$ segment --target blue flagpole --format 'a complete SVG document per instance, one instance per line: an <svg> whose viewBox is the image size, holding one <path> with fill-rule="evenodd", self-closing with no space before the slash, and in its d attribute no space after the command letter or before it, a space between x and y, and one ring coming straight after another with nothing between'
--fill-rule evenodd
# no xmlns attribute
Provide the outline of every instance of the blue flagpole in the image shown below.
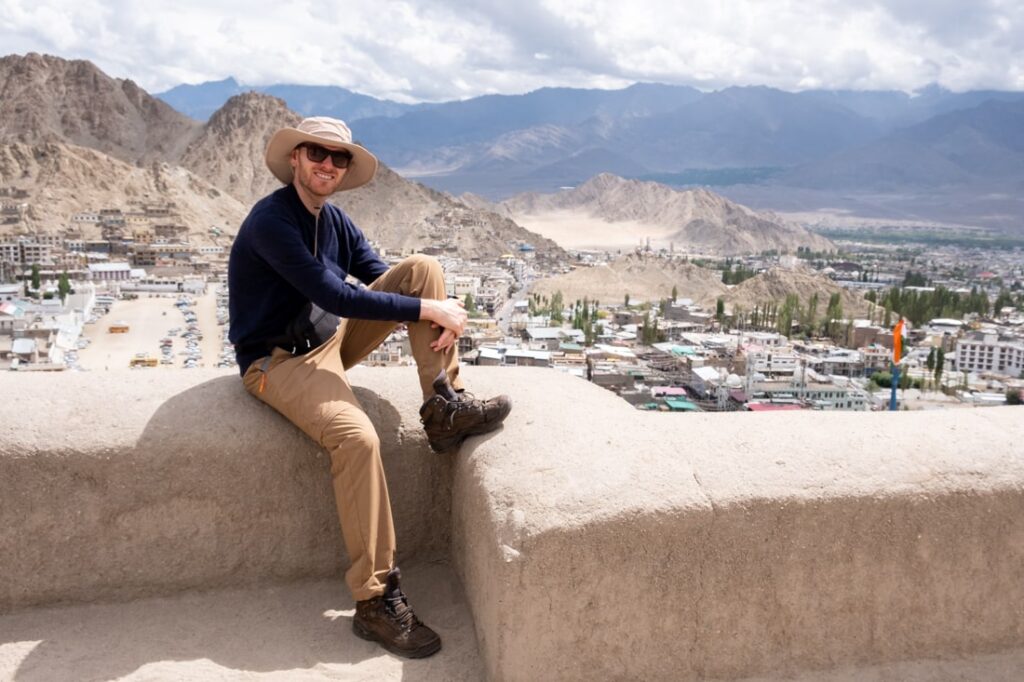
<svg viewBox="0 0 1024 682"><path fill-rule="evenodd" d="M900 368L898 364L894 363L893 365L889 411L897 411L897 389L900 379Z"/></svg>

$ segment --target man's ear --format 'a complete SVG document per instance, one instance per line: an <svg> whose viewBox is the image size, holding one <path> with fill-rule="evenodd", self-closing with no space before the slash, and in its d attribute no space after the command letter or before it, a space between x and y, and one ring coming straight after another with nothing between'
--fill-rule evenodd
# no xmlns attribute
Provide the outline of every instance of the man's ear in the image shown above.
<svg viewBox="0 0 1024 682"><path fill-rule="evenodd" d="M300 152L300 148L296 147L298 148L293 149L290 155L290 164L294 172L297 168L299 162L298 159L298 155Z"/></svg>

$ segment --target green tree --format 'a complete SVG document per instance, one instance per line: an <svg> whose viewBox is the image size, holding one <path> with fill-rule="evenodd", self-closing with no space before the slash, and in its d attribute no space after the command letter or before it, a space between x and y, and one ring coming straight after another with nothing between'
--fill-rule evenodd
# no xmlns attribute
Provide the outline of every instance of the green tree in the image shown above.
<svg viewBox="0 0 1024 682"><path fill-rule="evenodd" d="M58 284L58 291L62 303L66 301L67 296L71 290L71 285L67 273L63 272L59 277Z"/></svg>
<svg viewBox="0 0 1024 682"><path fill-rule="evenodd" d="M840 293L836 292L831 295L829 301L825 317L825 332L827 336L834 338L840 333L839 322L843 317L843 312Z"/></svg>
<svg viewBox="0 0 1024 682"><path fill-rule="evenodd" d="M474 298L471 293L467 293L464 299L464 307L468 314L472 315L477 312L477 310Z"/></svg>
<svg viewBox="0 0 1024 682"><path fill-rule="evenodd" d="M674 285L672 289L671 295L671 299L673 304L676 303L678 295L678 290L677 286Z"/></svg>
<svg viewBox="0 0 1024 682"><path fill-rule="evenodd" d="M910 271L906 271L903 283L904 286L914 286L923 287L927 286L927 281L923 273Z"/></svg>
<svg viewBox="0 0 1024 682"><path fill-rule="evenodd" d="M934 374L936 385L941 387L941 378L944 370L945 356L945 352L943 348L939 347L936 352Z"/></svg>
<svg viewBox="0 0 1024 682"><path fill-rule="evenodd" d="M38 291L41 285L40 276L40 269L38 264L33 264L31 270L31 283L33 291Z"/></svg>
<svg viewBox="0 0 1024 682"><path fill-rule="evenodd" d="M560 323L564 321L564 305L562 292L560 290L555 292L552 296L548 309L551 321Z"/></svg>
<svg viewBox="0 0 1024 682"><path fill-rule="evenodd" d="M999 294L993 304L993 313L997 315L1003 307L1011 307L1015 305L1015 300L1011 293L1005 289L1001 289Z"/></svg>
<svg viewBox="0 0 1024 682"><path fill-rule="evenodd" d="M722 323L725 313L725 306L723 298L719 297L716 302L716 318L719 323Z"/></svg>
<svg viewBox="0 0 1024 682"><path fill-rule="evenodd" d="M626 293L624 297L624 307L628 309L630 306L630 294Z"/></svg>
<svg viewBox="0 0 1024 682"><path fill-rule="evenodd" d="M803 318L801 325L807 334L813 334L817 320L817 309L819 301L818 293L814 291L809 300Z"/></svg>
<svg viewBox="0 0 1024 682"><path fill-rule="evenodd" d="M795 319L799 319L801 311L800 312L799 298L797 294L788 294L781 309L777 313L775 322L777 331L788 338L792 332L792 324Z"/></svg>
<svg viewBox="0 0 1024 682"><path fill-rule="evenodd" d="M1019 405L1024 404L1024 397L1021 390L1007 390L1005 401L1007 405Z"/></svg>

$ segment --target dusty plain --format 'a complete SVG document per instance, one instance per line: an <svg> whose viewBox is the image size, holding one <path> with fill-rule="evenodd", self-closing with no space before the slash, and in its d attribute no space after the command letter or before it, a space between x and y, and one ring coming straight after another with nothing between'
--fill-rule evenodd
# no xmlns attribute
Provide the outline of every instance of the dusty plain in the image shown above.
<svg viewBox="0 0 1024 682"><path fill-rule="evenodd" d="M90 341L89 346L78 352L79 364L83 370L104 371L128 367L132 358L140 353L157 359L161 359L160 340L168 336L172 337L174 363L145 369L182 369L185 357L186 341L180 335L187 327L183 314L175 304L182 294L141 292L138 299L115 301L109 312L94 323L85 325L82 336ZM198 327L203 338L198 344L203 356L198 366L215 367L219 359L223 326L216 324L216 290L219 285L211 283L201 296L184 295L196 302L191 308L196 314ZM109 326L121 322L128 323L128 333L109 333ZM170 336L167 332L177 327L179 332Z"/></svg>
<svg viewBox="0 0 1024 682"><path fill-rule="evenodd" d="M661 226L652 225L637 221L610 222L601 218L590 216L582 212L567 210L557 210L544 213L517 215L513 219L527 229L550 239L566 249L587 250L610 250L629 249L646 244L648 238L652 248L668 248L672 231Z"/></svg>

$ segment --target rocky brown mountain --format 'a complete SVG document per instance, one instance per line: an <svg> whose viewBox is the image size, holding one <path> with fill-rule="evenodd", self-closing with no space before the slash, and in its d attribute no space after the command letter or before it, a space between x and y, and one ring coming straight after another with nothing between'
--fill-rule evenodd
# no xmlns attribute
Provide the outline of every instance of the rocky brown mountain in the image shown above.
<svg viewBox="0 0 1024 682"><path fill-rule="evenodd" d="M516 220L530 227L533 222L530 218L572 212L611 224L641 224L646 231L659 230L658 240L689 251L723 255L758 253L767 250L792 251L801 246L817 250L835 249L830 241L769 213L756 212L705 189L679 190L658 183L628 180L607 173L596 176L578 187L553 194L525 193L500 203L499 207Z"/></svg>
<svg viewBox="0 0 1024 682"><path fill-rule="evenodd" d="M0 145L0 186L26 190L29 194L26 202L29 206L23 226L32 232L53 233L70 224L71 216L80 212L108 209L137 210L144 206L169 208L172 214L166 221L184 224L204 242L213 226L227 232L235 232L248 207L181 167L157 161L141 166L130 164L93 149L52 142L33 145L17 143ZM83 233L83 238L100 238L96 226L97 234Z"/></svg>
<svg viewBox="0 0 1024 682"><path fill-rule="evenodd" d="M66 143L94 149L127 162L174 161L193 137L201 125L179 113L163 102L149 95L132 81L110 78L88 61L63 59L32 53L24 56L10 55L0 59L0 142L21 142L31 144L47 142Z"/></svg>
<svg viewBox="0 0 1024 682"><path fill-rule="evenodd" d="M181 158L180 164L227 192L243 203L250 204L279 187L281 183L269 172L264 161L266 145L275 131L284 126L296 126L301 119L299 115L290 110L282 100L271 96L250 92L232 97L203 125L201 133L190 144Z"/></svg>

